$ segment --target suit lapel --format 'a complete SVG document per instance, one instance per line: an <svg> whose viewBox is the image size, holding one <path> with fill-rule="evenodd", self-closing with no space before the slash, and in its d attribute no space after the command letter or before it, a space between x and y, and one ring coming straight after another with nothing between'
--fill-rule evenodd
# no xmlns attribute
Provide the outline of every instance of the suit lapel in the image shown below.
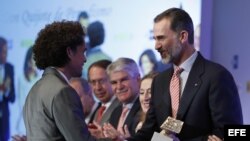
<svg viewBox="0 0 250 141"><path fill-rule="evenodd" d="M90 117L89 123L93 123L93 122L97 115L96 114L98 110L101 106L102 105L101 102L98 102L98 105Z"/></svg>
<svg viewBox="0 0 250 141"><path fill-rule="evenodd" d="M189 74L185 87L183 93L181 97L179 108L177 115L177 119L181 119L180 120L183 118L189 107L192 102L193 98L194 98L198 91L198 90L202 84L202 82L201 78L200 78L204 71L204 59L199 53L198 55Z"/></svg>
<svg viewBox="0 0 250 141"><path fill-rule="evenodd" d="M129 125L128 126L132 123L133 123L136 117L136 115L139 111L140 109L140 105L139 98L137 98L137 99L133 105L124 123L125 124Z"/></svg>
<svg viewBox="0 0 250 141"><path fill-rule="evenodd" d="M117 130L117 128L120 116L122 112L123 107L122 104L120 106L119 104L117 108L115 108L115 109L111 115L110 122Z"/></svg>
<svg viewBox="0 0 250 141"><path fill-rule="evenodd" d="M107 110L103 115L102 119L101 120L101 125L108 121L109 120L111 115L114 110L120 103L118 99L116 97L113 102L111 104Z"/></svg>
<svg viewBox="0 0 250 141"><path fill-rule="evenodd" d="M165 107L171 107L171 100L169 88L170 83L172 75L173 75L174 71L173 67L172 69L171 67L170 71L166 72L162 78L161 83L157 83L159 84L163 84L163 86L161 86L162 90L163 98L162 97L163 105L168 105L166 106L162 106ZM164 107L163 110L166 110Z"/></svg>
<svg viewBox="0 0 250 141"><path fill-rule="evenodd" d="M171 100L169 88L170 82L173 72L173 66L171 66L171 67L158 75L154 78L152 83L152 87L151 92L152 90L151 106L156 108L157 112L160 116L158 117L159 119L160 124L164 122L169 115L170 117L172 112L171 109ZM153 103L154 106L152 106Z"/></svg>

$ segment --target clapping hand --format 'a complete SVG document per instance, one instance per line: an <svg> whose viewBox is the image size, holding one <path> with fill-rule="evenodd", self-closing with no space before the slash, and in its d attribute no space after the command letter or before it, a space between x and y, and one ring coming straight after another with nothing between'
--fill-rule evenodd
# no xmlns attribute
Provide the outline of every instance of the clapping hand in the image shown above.
<svg viewBox="0 0 250 141"><path fill-rule="evenodd" d="M121 132L117 131L110 123L105 123L103 127L103 133L106 138L111 138L113 140L118 141L122 141L126 139L124 138L127 138L131 136L128 129L127 125L125 125L123 131Z"/></svg>

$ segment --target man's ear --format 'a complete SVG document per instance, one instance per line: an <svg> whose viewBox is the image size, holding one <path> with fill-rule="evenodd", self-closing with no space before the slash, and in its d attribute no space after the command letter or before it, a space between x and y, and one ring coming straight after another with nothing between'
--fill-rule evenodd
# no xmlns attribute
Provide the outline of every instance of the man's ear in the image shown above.
<svg viewBox="0 0 250 141"><path fill-rule="evenodd" d="M188 32L184 30L182 31L181 31L179 35L179 39L181 43L188 42Z"/></svg>
<svg viewBox="0 0 250 141"><path fill-rule="evenodd" d="M73 52L71 48L69 47L67 47L67 54L70 59L73 57Z"/></svg>

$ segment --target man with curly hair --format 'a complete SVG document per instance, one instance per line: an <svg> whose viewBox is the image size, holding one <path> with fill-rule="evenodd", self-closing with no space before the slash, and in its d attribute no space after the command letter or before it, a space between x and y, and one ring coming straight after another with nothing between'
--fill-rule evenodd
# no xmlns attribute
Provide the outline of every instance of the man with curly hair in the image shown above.
<svg viewBox="0 0 250 141"><path fill-rule="evenodd" d="M24 118L28 141L68 141L91 141L95 140L90 134L86 125L81 104L80 99L76 92L69 84L69 79L72 77L80 77L82 73L82 65L86 62L86 58L84 54L86 50L84 38L85 34L79 22L67 21L62 21L60 22L53 22L52 24L48 24L45 28L40 31L34 45L33 51L35 62L38 68L44 70L42 77L31 89L27 97L24 108Z"/></svg>

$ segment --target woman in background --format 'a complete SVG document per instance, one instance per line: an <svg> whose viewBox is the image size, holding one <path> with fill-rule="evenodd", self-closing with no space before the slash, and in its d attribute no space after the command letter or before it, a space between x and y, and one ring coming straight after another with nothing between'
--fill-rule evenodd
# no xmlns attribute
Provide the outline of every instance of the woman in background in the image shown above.
<svg viewBox="0 0 250 141"><path fill-rule="evenodd" d="M156 72L150 72L150 73L146 75L141 79L140 92L139 98L140 102L140 103L142 110L140 114L140 117L139 122L136 128L136 132L141 128L145 120L146 116L146 114L149 108L150 108L151 92L151 86L153 79L157 74L158 76L158 73Z"/></svg>
<svg viewBox="0 0 250 141"><path fill-rule="evenodd" d="M37 69L33 58L32 47L30 47L27 51L25 58L23 70L24 74L25 75L21 75L18 82L18 93L17 95L18 105L20 113L17 120L16 127L18 134L25 134L25 128L23 119L23 115L22 110L23 112L23 106L25 102L26 97L33 84L38 80L38 71Z"/></svg>
<svg viewBox="0 0 250 141"><path fill-rule="evenodd" d="M139 59L139 65L142 72L143 76L149 74L149 73L157 70L157 60L155 55L153 51L154 50L148 49L144 51L143 52L140 56Z"/></svg>

